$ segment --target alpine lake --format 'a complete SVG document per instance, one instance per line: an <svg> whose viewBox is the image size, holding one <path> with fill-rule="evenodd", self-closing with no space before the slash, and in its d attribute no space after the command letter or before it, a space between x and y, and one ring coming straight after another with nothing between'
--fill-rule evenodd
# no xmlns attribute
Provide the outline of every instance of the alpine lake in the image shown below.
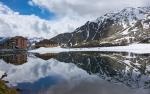
<svg viewBox="0 0 150 94"><path fill-rule="evenodd" d="M150 54L138 54L123 52L94 52L72 52L50 53L43 54L35 53L22 52L14 53L7 53L0 54L0 71L6 72L7 76L1 79L6 82L6 85L10 88L16 89L17 92L11 93L6 94L150 94Z"/></svg>

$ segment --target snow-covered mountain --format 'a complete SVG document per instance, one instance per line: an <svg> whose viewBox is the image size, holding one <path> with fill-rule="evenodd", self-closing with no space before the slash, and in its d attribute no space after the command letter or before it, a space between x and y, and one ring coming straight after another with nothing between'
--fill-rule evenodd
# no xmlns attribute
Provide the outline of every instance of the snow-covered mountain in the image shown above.
<svg viewBox="0 0 150 94"><path fill-rule="evenodd" d="M102 16L93 21L89 21L85 23L86 24L76 29L74 32L70 33L65 33L57 36L51 39L57 41L57 42L66 44L70 46L92 45L93 46L106 44L115 45L125 45L131 43L140 42L146 39L149 39L150 33L150 7L144 7L134 8L128 7L130 8L126 8L117 13L109 13Z"/></svg>
<svg viewBox="0 0 150 94"><path fill-rule="evenodd" d="M35 46L35 43L39 42L45 39L41 37L40 38L36 37L32 37L34 38L28 38L28 46L29 48L33 46L34 44Z"/></svg>

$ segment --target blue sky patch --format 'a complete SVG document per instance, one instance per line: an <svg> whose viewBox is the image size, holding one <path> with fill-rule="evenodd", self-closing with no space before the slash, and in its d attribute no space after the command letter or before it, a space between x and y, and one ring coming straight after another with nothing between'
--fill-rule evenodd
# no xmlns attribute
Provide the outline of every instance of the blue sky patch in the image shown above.
<svg viewBox="0 0 150 94"><path fill-rule="evenodd" d="M46 9L42 8L44 9L42 9L37 6L32 6L27 3L31 0L0 0L0 2L1 2L5 5L6 5L14 11L18 12L22 15L32 15L33 14L40 17L40 18L48 20L51 20L55 18L55 14L51 12Z"/></svg>

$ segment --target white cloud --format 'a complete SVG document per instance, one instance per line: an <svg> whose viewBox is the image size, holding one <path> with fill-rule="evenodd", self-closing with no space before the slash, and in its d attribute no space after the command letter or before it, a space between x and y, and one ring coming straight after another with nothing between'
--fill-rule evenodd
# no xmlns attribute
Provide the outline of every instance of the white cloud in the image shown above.
<svg viewBox="0 0 150 94"><path fill-rule="evenodd" d="M4 5L0 3L0 13L3 14L12 14L13 12L11 9Z"/></svg>
<svg viewBox="0 0 150 94"><path fill-rule="evenodd" d="M60 19L59 18L55 20L49 21L41 19L38 17L34 15L21 15L18 13L11 10L11 9L4 5L0 3L0 36L4 37L8 36L7 37L15 36L19 35L27 37L38 37L51 38L61 33L68 32L72 31L80 25L81 25L82 22L75 18L72 18L64 17ZM86 21L86 18L85 19Z"/></svg>
<svg viewBox="0 0 150 94"><path fill-rule="evenodd" d="M88 15L98 17L103 14L109 11L109 12L112 11L116 10L120 9L119 10L126 7L133 7L146 6L144 5L148 3L146 2L150 2L150 1L146 0L33 0L31 1L35 4L33 5L38 5L38 6L46 8L60 16L66 16L70 15L68 16L78 15L83 16Z"/></svg>
<svg viewBox="0 0 150 94"><path fill-rule="evenodd" d="M28 1L28 3L30 6L34 6L34 3L32 1Z"/></svg>
<svg viewBox="0 0 150 94"><path fill-rule="evenodd" d="M42 20L37 17L33 15L29 16L25 16L17 14L8 14L10 15L4 14L0 14L0 35L5 37L6 36L10 36L8 37L20 35L22 36L29 37L47 37L51 36L50 33L51 35L50 30L50 26L47 21ZM48 32L45 32L46 31Z"/></svg>
<svg viewBox="0 0 150 94"><path fill-rule="evenodd" d="M9 37L13 36L22 35L20 36L31 37L51 37L54 32L51 33L51 27L48 21L43 20L38 17L34 15L21 15L18 13L11 10L11 9L4 5L0 3L0 36L4 37L9 36ZM45 32L46 31L48 32Z"/></svg>
<svg viewBox="0 0 150 94"><path fill-rule="evenodd" d="M39 37L50 38L57 35L58 34L66 32L71 32L75 30L78 27L84 24L86 21L95 19L108 12L119 10L120 10L125 7L135 7L148 5L150 2L149 0L108 0L110 1L106 0L32 0L28 2L29 5L34 6L34 5L38 6L42 8L46 8L50 11L55 13L57 17L55 18L57 19L49 20L51 21L41 19L38 17L34 15L21 15L18 13L11 10L11 9L4 5L0 3L0 35L3 36L14 36L19 35L33 37Z"/></svg>

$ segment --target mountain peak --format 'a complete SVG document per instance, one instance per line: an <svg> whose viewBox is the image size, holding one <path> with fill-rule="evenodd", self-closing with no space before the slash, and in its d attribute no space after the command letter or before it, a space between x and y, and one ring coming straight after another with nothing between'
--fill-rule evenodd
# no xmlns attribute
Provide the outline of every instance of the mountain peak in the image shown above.
<svg viewBox="0 0 150 94"><path fill-rule="evenodd" d="M67 35L62 35L58 37L54 37L53 40L56 38L56 41L57 39L59 44L59 37L61 37L62 40L63 38L64 37L70 37L70 39L68 40L63 41L63 43L75 46L76 45L91 44L92 42L92 45L99 46L104 43L107 44L105 43L112 45L124 45L136 42L139 42L149 36L150 36L150 31L149 33L150 25L150 7L142 7L136 8L129 7L125 8L119 12L115 13L108 13L98 18L94 21L86 21L88 22L84 25L76 29L74 32Z"/></svg>

